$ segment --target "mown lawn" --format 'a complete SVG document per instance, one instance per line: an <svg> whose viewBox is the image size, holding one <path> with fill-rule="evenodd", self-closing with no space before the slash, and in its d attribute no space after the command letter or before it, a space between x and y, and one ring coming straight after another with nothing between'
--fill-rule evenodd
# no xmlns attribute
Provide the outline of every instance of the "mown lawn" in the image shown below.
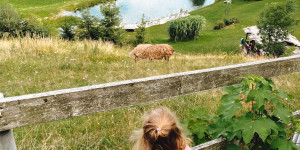
<svg viewBox="0 0 300 150"><path fill-rule="evenodd" d="M107 1L108 0L9 0L9 3L12 4L15 9L21 14L26 17L32 17L30 16L41 17L50 17L60 13L62 9L63 10L70 10L70 11L84 8ZM0 4L5 1L6 0L0 0Z"/></svg>
<svg viewBox="0 0 300 150"><path fill-rule="evenodd" d="M283 0L271 0L255 1L233 0L228 18L237 17L240 21L240 23L228 26L220 30L212 30L215 24L218 20L222 20L225 18L225 14L226 4L221 1L217 2L210 6L191 12L191 15L201 15L205 17L207 21L206 28L202 32L199 39L194 41L178 42L169 42L169 36L167 30L168 24L159 25L148 28L148 39L154 43L168 43L175 47L175 51L182 53L240 53L239 43L241 38L245 38L245 34L243 28L250 26L256 25L257 20L259 19L259 15L263 9L266 4L272 2L280 2ZM300 23L294 27L294 31L292 34L296 36L300 40ZM300 2L297 1L298 5L296 8L295 16L296 20L300 20Z"/></svg>

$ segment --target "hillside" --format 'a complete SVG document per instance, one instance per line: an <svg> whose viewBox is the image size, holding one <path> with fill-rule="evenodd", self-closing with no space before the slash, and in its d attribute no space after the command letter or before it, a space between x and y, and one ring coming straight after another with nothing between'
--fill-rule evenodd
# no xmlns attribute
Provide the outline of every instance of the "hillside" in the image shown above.
<svg viewBox="0 0 300 150"><path fill-rule="evenodd" d="M207 27L203 30L199 39L194 41L180 42L175 43L168 41L169 37L167 30L167 24L150 27L148 31L148 38L152 40L155 43L168 43L175 47L175 50L182 53L240 53L239 43L241 38L245 38L245 34L243 28L254 25L256 25L257 20L259 19L259 15L265 5L268 3L276 1L278 2L282 0L271 0L255 1L233 0L228 18L237 17L240 21L240 23L228 26L220 30L213 30L214 25L218 20L222 20L225 18L225 14L226 4L223 3L223 1L219 1L212 5L195 11L191 12L191 15L200 15L204 16L207 20ZM300 40L300 23L294 27L295 30L292 34L296 36ZM295 14L296 20L300 20L300 1L297 1L298 3Z"/></svg>
<svg viewBox="0 0 300 150"><path fill-rule="evenodd" d="M175 43L168 41L167 24L155 26L148 29L148 38L154 43L168 43L175 47L175 51L182 54L172 56L170 62L159 60L154 61L144 60L134 63L133 58L126 58L132 47L128 46L121 47L100 41L85 40L81 41L68 41L57 38L28 38L0 39L0 91L7 97L84 86L145 77L181 72L261 60L266 59L262 57L255 58L246 56L240 53L239 40L245 36L242 28L255 24L264 5L273 0L253 1L233 0L232 6L229 17L236 17L240 18L240 23L230 26L218 31L212 30L215 22L224 18L224 4L221 0L215 4L191 13L193 15L202 15L206 17L208 23L199 40ZM204 92L193 94L145 105L97 113L69 119L36 125L29 126L13 129L18 149L40 149L44 150L53 149L118 149L122 150L131 148L133 144L130 140L133 131L141 127L141 119L144 112L160 106L165 106L175 112L180 120L191 118L190 110L200 106L208 109L210 114L214 114L220 103L221 96L225 93L221 90L213 90ZM27 0L10 0L21 14L27 16L31 13L39 17L45 17L59 12L61 8L66 8L78 2L87 2L83 0L55 0L49 1ZM283 101L289 109L294 111L300 109L300 87L299 83L300 73L296 73L278 77L273 79L278 88L294 96L291 102ZM295 34L300 40L300 24L295 27ZM300 20L300 11L298 6L296 14L297 19ZM132 38L135 33L128 33Z"/></svg>

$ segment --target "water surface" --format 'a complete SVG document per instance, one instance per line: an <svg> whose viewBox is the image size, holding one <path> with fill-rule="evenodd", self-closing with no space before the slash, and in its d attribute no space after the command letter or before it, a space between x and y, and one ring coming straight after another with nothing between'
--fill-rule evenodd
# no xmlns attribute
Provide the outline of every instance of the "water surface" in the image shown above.
<svg viewBox="0 0 300 150"><path fill-rule="evenodd" d="M145 16L145 20L149 20L158 19L169 16L173 14L179 13L181 9L191 11L213 4L215 0L205 0L204 4L201 6L194 6L192 0L117 0L116 3L117 6L120 7L120 16L121 14L123 20L121 24L133 24L141 22L142 15L144 14ZM101 18L102 16L100 12L100 8L98 4L95 6L90 8L89 12L90 11L92 15L98 16ZM81 13L79 11L72 14L73 15L80 16Z"/></svg>

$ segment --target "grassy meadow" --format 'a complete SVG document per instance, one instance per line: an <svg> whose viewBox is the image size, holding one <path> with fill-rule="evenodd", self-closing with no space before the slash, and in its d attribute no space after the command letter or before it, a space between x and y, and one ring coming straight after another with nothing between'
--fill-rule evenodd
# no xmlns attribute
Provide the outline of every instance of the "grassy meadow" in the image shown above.
<svg viewBox="0 0 300 150"><path fill-rule="evenodd" d="M49 17L54 16L58 14L63 10L73 11L89 7L101 3L108 1L106 0L9 0L9 3L12 4L15 9L21 14L26 17L32 17L30 16L41 17ZM0 0L0 4L5 1L6 0Z"/></svg>
<svg viewBox="0 0 300 150"><path fill-rule="evenodd" d="M213 5L191 12L192 15L202 14L207 20L207 25L198 40L182 42L170 42L167 30L167 24L155 26L148 28L147 32L148 39L153 43L167 43L173 46L176 52L183 54L172 56L170 62L144 60L134 63L133 58L127 58L128 53L133 49L129 46L119 47L109 43L88 40L80 41L67 41L56 38L30 38L0 39L0 91L7 97L91 85L166 74L223 66L266 59L262 57L251 57L243 55L239 46L239 40L246 35L242 28L256 24L260 12L265 4L274 0L253 1L233 0L229 17L238 17L241 22L216 31L212 29L217 20L222 20L225 16L225 3L218 1ZM219 105L221 96L225 93L221 90L212 90L199 93L166 100L150 104L98 113L42 124L23 127L14 129L14 134L18 149L30 150L40 149L44 150L69 149L131 149L133 144L130 140L133 131L141 127L141 118L144 112L160 106L166 106L176 113L180 120L191 118L189 111L199 106L208 109L211 114L215 113ZM75 10L78 4L87 3L87 0L53 0L49 1L27 0L9 0L23 16L34 15L38 17L48 17L59 13L61 9ZM283 90L294 96L293 100L284 102L289 109L294 111L300 109L300 83L300 73L296 73L278 77L273 79L278 88ZM295 28L294 35L300 40L300 23ZM300 10L298 6L295 17L300 20ZM134 33L128 33L129 39L134 37Z"/></svg>
<svg viewBox="0 0 300 150"><path fill-rule="evenodd" d="M198 40L181 42L173 42L169 41L169 35L167 31L168 26L167 22L166 24L154 26L149 28L148 33L148 38L150 42L157 43L168 43L172 45L175 49L175 51L182 53L214 53L218 54L227 53L234 53L236 54L241 52L239 47L239 43L241 38L245 38L245 34L243 28L251 26L256 25L259 15L267 3L276 2L280 2L283 0L271 0L255 1L233 0L230 11L226 18L225 12L227 4L224 4L223 0L215 0L218 1L214 4L197 10L190 13L192 15L201 15L205 17L207 21L206 27L202 32ZM220 30L212 30L218 20L222 20L225 18L231 19L229 18L236 17L239 19L240 23L234 24L226 27ZM294 15L296 20L300 20L300 1L295 1L298 5L296 7L296 11ZM300 39L300 22L299 24L294 26L294 31L291 33ZM131 37L134 37L134 34L130 34Z"/></svg>
<svg viewBox="0 0 300 150"><path fill-rule="evenodd" d="M144 60L134 63L133 58L126 58L131 49L130 47L117 47L109 43L105 43L98 41L77 41L75 42L62 40L55 38L35 39L25 38L23 39L4 39L0 40L0 67L1 83L0 90L7 97L41 92L117 81L186 71L241 63L261 60L265 58L258 58L246 57L240 54L219 55L209 54L185 55L176 55L172 57L169 63L162 61L152 61ZM119 149L129 149L133 146L130 137L133 131L141 126L141 117L145 111L161 106L166 106L176 113L181 120L190 118L189 110L199 106L206 107L211 114L215 113L223 92L222 90L214 90L180 97L145 105L99 113L48 123L18 128L14 129L14 135L19 149ZM300 97L299 90L299 85L293 83L298 83L300 79L300 73L275 78L275 81L280 89L284 89L295 96L291 103L285 103L292 110L296 110L300 108L298 101Z"/></svg>

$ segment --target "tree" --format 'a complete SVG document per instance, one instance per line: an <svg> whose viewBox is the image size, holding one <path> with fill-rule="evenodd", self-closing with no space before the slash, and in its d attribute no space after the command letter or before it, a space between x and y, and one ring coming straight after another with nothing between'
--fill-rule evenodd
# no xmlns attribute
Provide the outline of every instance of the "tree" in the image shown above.
<svg viewBox="0 0 300 150"><path fill-rule="evenodd" d="M265 6L264 11L260 14L260 18L258 22L258 27L260 30L259 32L261 36L262 40L262 46L264 51L267 52L272 55L278 57L283 54L285 50L285 46L283 42L286 39L290 29L294 25L295 21L293 17L293 13L295 10L295 2L290 0L289 1L283 2L274 2Z"/></svg>
<svg viewBox="0 0 300 150"><path fill-rule="evenodd" d="M76 36L80 39L88 39L99 40L100 36L101 38L100 26L100 22L99 18L96 17L91 15L89 10L86 10L82 12L81 22L78 27L79 28L75 30L76 34Z"/></svg>
<svg viewBox="0 0 300 150"><path fill-rule="evenodd" d="M146 28L146 22L144 20L144 13L142 17L142 21L141 23L138 27L136 31L136 37L135 46L141 43L144 43L145 42Z"/></svg>
<svg viewBox="0 0 300 150"><path fill-rule="evenodd" d="M19 35L19 32L21 32L20 28L22 27L22 18L12 6L6 1L4 1L2 5L0 7L0 28L1 36L6 33L7 35L16 37L15 36Z"/></svg>
<svg viewBox="0 0 300 150"><path fill-rule="evenodd" d="M192 0L194 6L202 6L204 4L205 0Z"/></svg>
<svg viewBox="0 0 300 150"><path fill-rule="evenodd" d="M120 29L121 18L120 13L120 7L117 7L115 2L108 2L110 3L100 5L100 10L104 18L100 20L102 28L101 33L101 37L103 41L110 41L114 43L115 44L121 44L122 37L123 33L122 34L122 29Z"/></svg>
<svg viewBox="0 0 300 150"><path fill-rule="evenodd" d="M62 32L60 36L64 39L73 40L74 40L75 36L74 30L79 23L80 23L81 19L79 17L71 16L63 16L65 17L61 17L56 20L58 21L60 25L58 26L61 28Z"/></svg>
<svg viewBox="0 0 300 150"><path fill-rule="evenodd" d="M47 36L50 34L49 29L45 26L39 21L33 17L25 19L23 19L11 5L6 1L5 0L0 7L0 37L6 36L9 37L24 37L27 33L31 38L35 35L43 36Z"/></svg>

